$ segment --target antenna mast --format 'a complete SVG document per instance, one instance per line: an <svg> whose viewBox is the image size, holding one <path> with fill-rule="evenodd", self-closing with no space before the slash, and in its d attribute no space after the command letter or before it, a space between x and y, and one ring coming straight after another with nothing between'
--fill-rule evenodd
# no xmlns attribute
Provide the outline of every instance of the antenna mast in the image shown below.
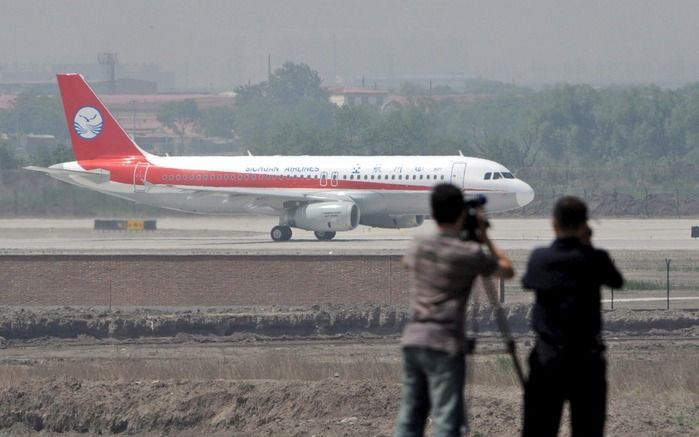
<svg viewBox="0 0 699 437"><path fill-rule="evenodd" d="M109 92L113 95L116 91L116 67L118 63L118 56L116 52L99 52L98 55L98 60L99 64L103 67L109 82Z"/></svg>

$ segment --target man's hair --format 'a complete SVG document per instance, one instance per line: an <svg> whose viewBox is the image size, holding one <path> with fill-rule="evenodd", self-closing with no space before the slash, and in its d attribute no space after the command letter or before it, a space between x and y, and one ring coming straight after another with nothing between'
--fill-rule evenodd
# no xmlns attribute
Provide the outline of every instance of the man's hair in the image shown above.
<svg viewBox="0 0 699 437"><path fill-rule="evenodd" d="M435 186L431 195L431 205L433 218L440 224L454 223L460 216L464 209L464 201L462 191L454 185L445 183Z"/></svg>
<svg viewBox="0 0 699 437"><path fill-rule="evenodd" d="M574 230L584 223L588 220L588 212L586 204L579 198L572 196L564 196L557 200L554 208L553 215L560 228L564 230Z"/></svg>

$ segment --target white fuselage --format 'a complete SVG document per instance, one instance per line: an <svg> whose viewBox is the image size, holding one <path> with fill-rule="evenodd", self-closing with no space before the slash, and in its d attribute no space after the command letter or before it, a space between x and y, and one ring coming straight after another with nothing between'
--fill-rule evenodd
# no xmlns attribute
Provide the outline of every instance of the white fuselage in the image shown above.
<svg viewBox="0 0 699 437"><path fill-rule="evenodd" d="M163 157L147 155L148 163L129 163L72 162L54 165L54 169L73 170L75 174L54 174L56 178L87 188L150 205L190 212L214 214L249 213L279 214L287 201L319 201L315 199L346 199L356 203L363 216L382 215L429 215L429 194L431 187L440 183L453 183L463 190L465 194L484 194L488 199L488 210L493 211L504 211L524 206L533 199L533 190L524 182L515 178L503 165L485 159L457 156L302 156ZM113 175L109 178L80 177L80 172L96 169L109 171Z"/></svg>

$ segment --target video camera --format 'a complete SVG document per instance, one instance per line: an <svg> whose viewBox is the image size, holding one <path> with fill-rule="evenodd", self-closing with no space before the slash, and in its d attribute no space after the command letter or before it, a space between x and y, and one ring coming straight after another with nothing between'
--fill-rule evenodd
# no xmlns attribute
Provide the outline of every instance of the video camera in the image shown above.
<svg viewBox="0 0 699 437"><path fill-rule="evenodd" d="M463 241L472 241L482 243L482 229L486 229L490 227L490 223L486 218L479 214L479 210L482 209L487 202L487 198L480 194L474 197L468 197L464 199L464 205L465 216L464 225L459 237Z"/></svg>

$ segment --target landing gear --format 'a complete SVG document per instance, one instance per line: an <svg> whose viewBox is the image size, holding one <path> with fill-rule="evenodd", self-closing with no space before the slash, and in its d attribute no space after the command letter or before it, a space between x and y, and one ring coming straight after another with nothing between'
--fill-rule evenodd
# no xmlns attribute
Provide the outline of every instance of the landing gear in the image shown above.
<svg viewBox="0 0 699 437"><path fill-rule="evenodd" d="M286 241L290 240L292 235L292 231L290 227L283 225L273 227L270 234L272 239L275 241Z"/></svg>
<svg viewBox="0 0 699 437"><path fill-rule="evenodd" d="M331 231L315 231L314 234L318 240L324 241L328 241L333 239L335 237L336 233L337 232Z"/></svg>

